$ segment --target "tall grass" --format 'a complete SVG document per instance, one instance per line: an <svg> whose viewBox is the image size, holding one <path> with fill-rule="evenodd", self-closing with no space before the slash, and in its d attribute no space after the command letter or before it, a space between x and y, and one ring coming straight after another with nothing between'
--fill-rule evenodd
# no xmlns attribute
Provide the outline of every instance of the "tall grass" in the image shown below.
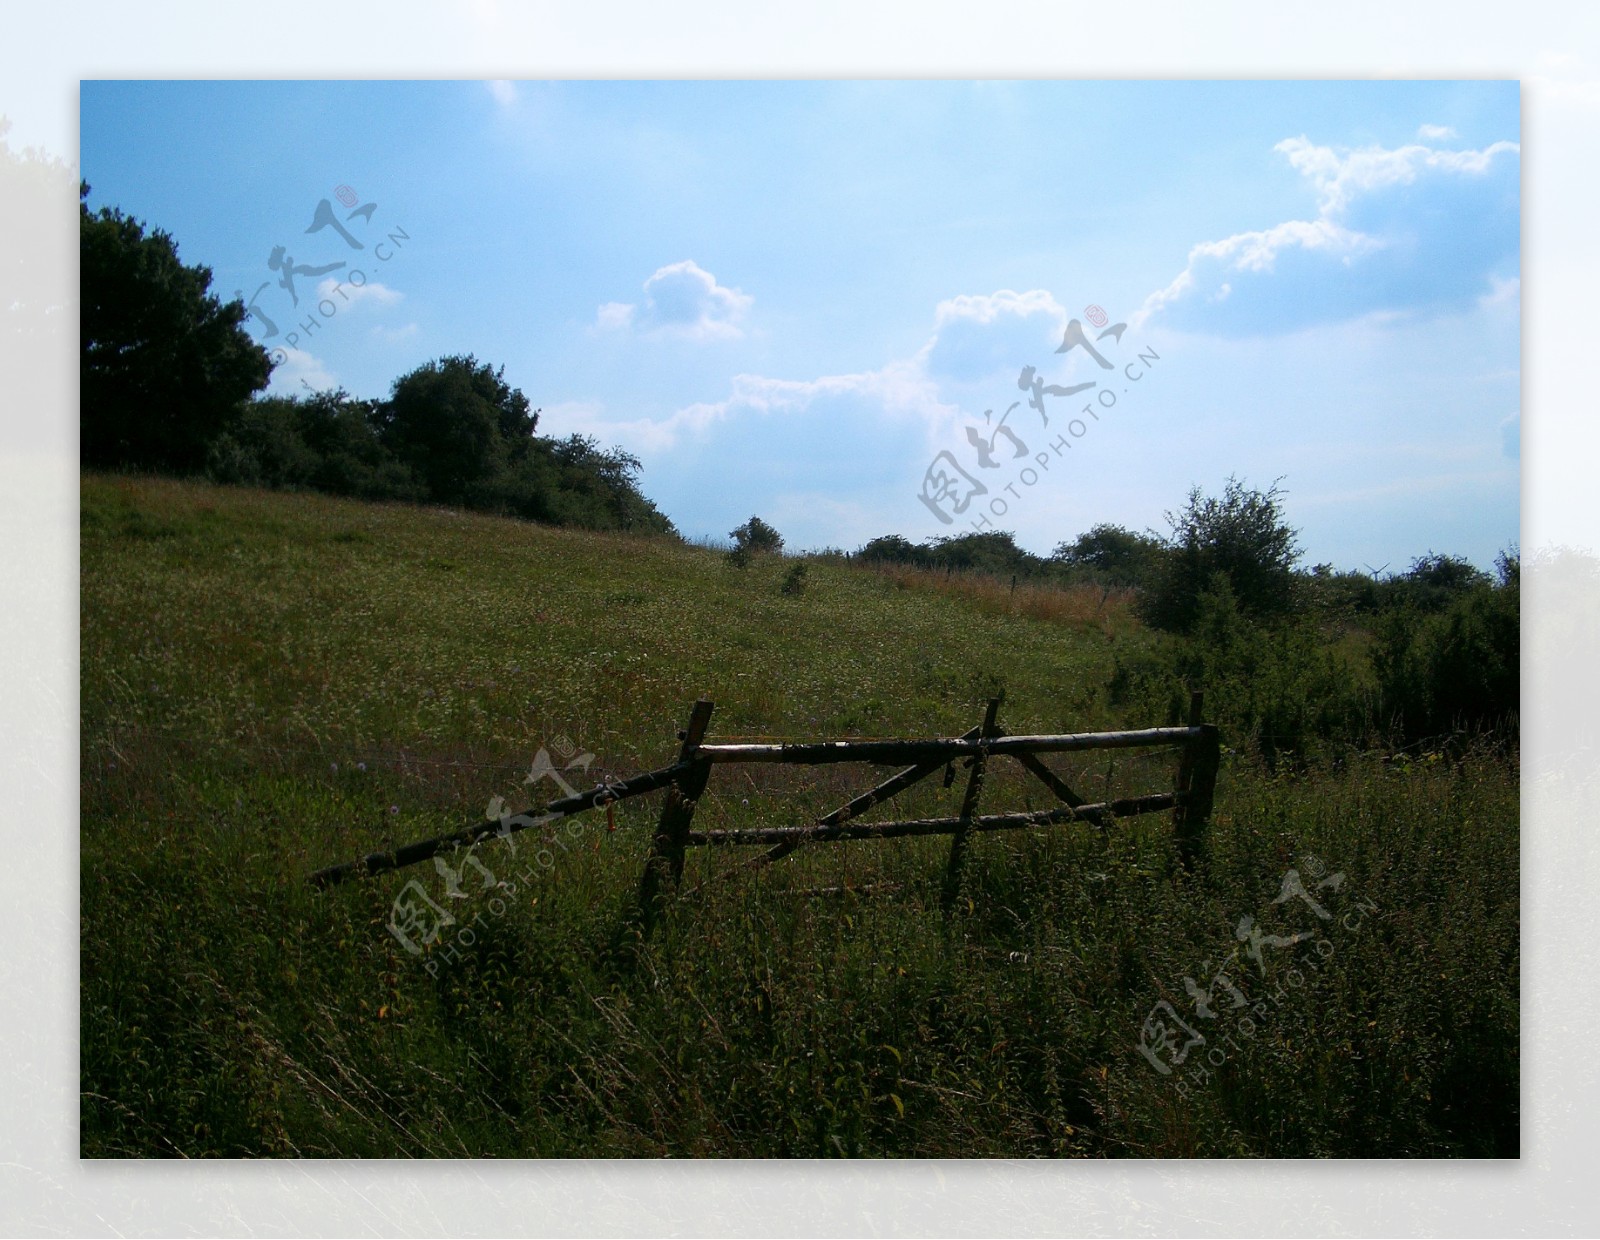
<svg viewBox="0 0 1600 1240"><path fill-rule="evenodd" d="M1241 750L1225 757L1207 856L1192 874L1176 863L1165 817L979 838L952 917L937 907L946 843L932 839L815 846L759 873L724 851L692 851L685 888L647 942L628 918L660 797L577 819L578 831L528 832L474 854L501 887L455 857L460 899L430 865L317 893L302 880L312 868L480 819L490 798L543 799L521 782L540 746L594 754L581 782L661 764L698 692L716 699L712 736L953 735L976 723L985 698L1003 689L1002 723L1019 732L1140 724L1107 701L1116 653L1150 641L1116 610L1114 643L1094 612L1004 610L992 587L893 577L818 558L800 595L783 593L784 560L758 556L742 571L713 551L450 513L157 481L89 477L82 490L82 1150L87 1156L988 1155L1432 1156L1515 1153L1518 1139L1518 781L1515 763L1486 750L1400 763L1358 753L1285 776ZM1312 941L1230 966L1253 1004L1284 996L1206 1075L1164 1077L1137 1051L1146 1017L1164 1000L1205 1033L1184 984L1216 972L1246 914L1280 937L1315 928L1332 947L1323 958ZM697 811L697 827L797 823L833 808L883 773L838 767L812 771L719 768ZM1061 773L1083 795L1170 788L1172 753L1063 760ZM411 879L457 923L419 960L386 929ZM1355 932L1326 927L1299 899L1276 904L1287 869L1346 876L1317 896L1335 917L1370 903ZM1049 794L1009 763L994 763L985 808L1044 808ZM954 814L966 780L927 780L893 807L894 814ZM871 888L871 894L799 895L821 887Z"/></svg>
<svg viewBox="0 0 1600 1240"><path fill-rule="evenodd" d="M1135 592L1128 588L1083 584L1063 585L1055 583L1011 582L990 574L967 572L950 572L907 565L879 562L865 568L895 583L897 587L963 600L986 614L1019 616L1087 630L1094 628L1109 637L1132 626L1131 607Z"/></svg>

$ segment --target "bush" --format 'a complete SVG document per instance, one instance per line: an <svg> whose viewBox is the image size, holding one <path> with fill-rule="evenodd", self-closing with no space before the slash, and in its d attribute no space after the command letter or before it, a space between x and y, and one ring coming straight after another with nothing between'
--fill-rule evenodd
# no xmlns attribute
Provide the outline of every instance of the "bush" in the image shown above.
<svg viewBox="0 0 1600 1240"><path fill-rule="evenodd" d="M1112 705L1125 708L1141 722L1182 723L1191 689L1205 690L1208 721L1219 725L1229 746L1258 754L1270 767L1286 757L1309 758L1331 748L1368 745L1373 737L1375 686L1362 658L1327 643L1316 622L1306 619L1265 627L1242 614L1226 575L1217 573L1197 601L1194 630L1188 635L1163 634L1153 648L1133 656L1118 655L1109 689Z"/></svg>
<svg viewBox="0 0 1600 1240"><path fill-rule="evenodd" d="M1300 554L1295 531L1285 523L1282 512L1282 494L1276 485L1263 492L1249 489L1230 476L1222 498L1204 497L1197 486L1191 490L1185 510L1166 514L1172 531L1152 587L1141 597L1140 613L1150 624L1167 632L1191 632L1198 618L1200 596L1210 588L1215 574L1224 574L1240 611L1259 620L1291 614L1297 596L1294 566Z"/></svg>
<svg viewBox="0 0 1600 1240"><path fill-rule="evenodd" d="M753 515L749 521L730 532L730 536L735 540L735 550L742 549L749 553L779 553L785 543L780 534L758 516Z"/></svg>
<svg viewBox="0 0 1600 1240"><path fill-rule="evenodd" d="M1065 568L1070 581L1089 581L1102 586L1147 588L1153 584L1163 565L1166 552L1160 539L1106 523L1096 525L1073 541L1059 543L1051 557L1051 561Z"/></svg>
<svg viewBox="0 0 1600 1240"><path fill-rule="evenodd" d="M1520 575L1509 567L1503 570L1501 584L1491 584L1485 574L1438 613L1425 610L1427 599L1408 598L1381 618L1374 660L1385 715L1407 741L1492 729L1513 723L1518 715L1520 690Z"/></svg>

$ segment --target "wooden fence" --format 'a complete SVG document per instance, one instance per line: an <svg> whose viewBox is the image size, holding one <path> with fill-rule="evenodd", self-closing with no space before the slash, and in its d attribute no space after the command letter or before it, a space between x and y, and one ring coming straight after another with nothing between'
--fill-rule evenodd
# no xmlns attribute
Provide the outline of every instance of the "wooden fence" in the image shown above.
<svg viewBox="0 0 1600 1240"><path fill-rule="evenodd" d="M666 767L551 802L541 811L516 815L318 871L310 879L317 887L404 867L452 850L664 788L668 791L639 886L639 912L647 928L655 920L662 898L681 883L687 848L756 845L766 849L749 863L760 867L784 858L802 844L925 835L952 835L941 898L947 910L956 899L965 855L973 833L1084 821L1104 830L1113 819L1171 810L1177 847L1187 865L1197 856L1211 812L1221 749L1217 728L1201 722L1203 695L1194 693L1187 725L1128 731L1047 735L1009 735L997 725L998 698L989 702L982 724L959 737L921 740L849 740L769 744L718 744L706 740L714 703L704 698L694 704L676 760ZM693 830L694 812L716 765L730 763L830 764L849 762L903 766L895 774L814 822L805 825L716 830ZM1173 790L1091 803L1078 796L1040 757L1045 754L1178 745L1180 752ZM960 759L970 769L960 811L956 817L861 823L860 816ZM1049 810L981 815L979 805L988 763L994 758L1012 758L1041 781L1061 804Z"/></svg>

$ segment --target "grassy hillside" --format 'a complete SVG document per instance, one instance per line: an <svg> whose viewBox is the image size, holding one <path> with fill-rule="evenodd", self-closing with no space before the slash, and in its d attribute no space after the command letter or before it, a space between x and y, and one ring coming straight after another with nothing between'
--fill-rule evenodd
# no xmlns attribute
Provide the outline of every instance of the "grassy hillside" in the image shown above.
<svg viewBox="0 0 1600 1240"><path fill-rule="evenodd" d="M712 738L952 735L976 724L985 699L1003 690L1002 724L1018 732L1166 722L1121 716L1107 701L1116 660L1150 641L1117 595L1024 591L812 560L803 594L783 593L788 561L734 568L714 551L447 512L150 480L85 476L82 491L82 1151L87 1155L1442 1155L1515 1153L1518 1137L1518 794L1515 764L1486 753L1395 762L1357 753L1296 775L1270 774L1242 752L1224 758L1209 861L1191 876L1175 865L1165 817L980 838L955 916L938 912L942 839L815 846L756 876L729 854L691 851L685 895L647 944L624 933L660 797L581 817L582 833L491 843L455 865L459 899L432 864L317 894L302 879L320 866L480 820L496 795L521 808L555 793L521 783L538 750L591 763L566 775L578 787L663 764L697 694L715 699ZM719 769L695 825L796 824L882 777L880 770ZM1168 789L1172 754L1056 763L1084 795ZM438 949L418 960L386 928L410 879L457 920ZM1208 1039L1169 1077L1140 1054L1141 1028L1159 1003ZM985 808L1044 808L1048 794L1002 762L985 790ZM931 780L896 804L911 813L955 814L965 779ZM877 883L875 895L806 896L798 889Z"/></svg>

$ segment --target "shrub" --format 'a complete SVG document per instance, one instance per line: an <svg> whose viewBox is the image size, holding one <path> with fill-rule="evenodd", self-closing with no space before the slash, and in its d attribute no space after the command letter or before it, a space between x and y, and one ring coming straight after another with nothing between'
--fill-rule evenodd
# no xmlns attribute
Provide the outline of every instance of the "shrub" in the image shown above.
<svg viewBox="0 0 1600 1240"><path fill-rule="evenodd" d="M749 521L730 532L730 536L735 540L736 548L756 553L779 553L785 543L780 534L758 516L753 515Z"/></svg>
<svg viewBox="0 0 1600 1240"><path fill-rule="evenodd" d="M1188 633L1198 620L1200 595L1209 589L1216 573L1226 576L1240 611L1259 620L1291 613L1296 599L1295 563L1300 554L1295 531L1285 523L1282 512L1282 494L1275 484L1265 492L1247 489L1239 480L1230 477L1221 498L1203 496L1198 486L1191 490L1185 510L1166 514L1172 531L1154 583L1141 599L1140 612L1151 625L1170 632Z"/></svg>
<svg viewBox="0 0 1600 1240"><path fill-rule="evenodd" d="M1067 570L1069 580L1091 581L1102 586L1146 588L1153 584L1162 566L1166 552L1160 539L1106 523L1096 525L1073 541L1059 543L1050 559Z"/></svg>
<svg viewBox="0 0 1600 1240"><path fill-rule="evenodd" d="M1518 573L1508 568L1502 575L1503 584L1491 585L1485 575L1438 612L1424 610L1428 599L1409 598L1380 618L1374 661L1385 714L1406 741L1490 729L1514 722L1520 705L1520 586Z"/></svg>

